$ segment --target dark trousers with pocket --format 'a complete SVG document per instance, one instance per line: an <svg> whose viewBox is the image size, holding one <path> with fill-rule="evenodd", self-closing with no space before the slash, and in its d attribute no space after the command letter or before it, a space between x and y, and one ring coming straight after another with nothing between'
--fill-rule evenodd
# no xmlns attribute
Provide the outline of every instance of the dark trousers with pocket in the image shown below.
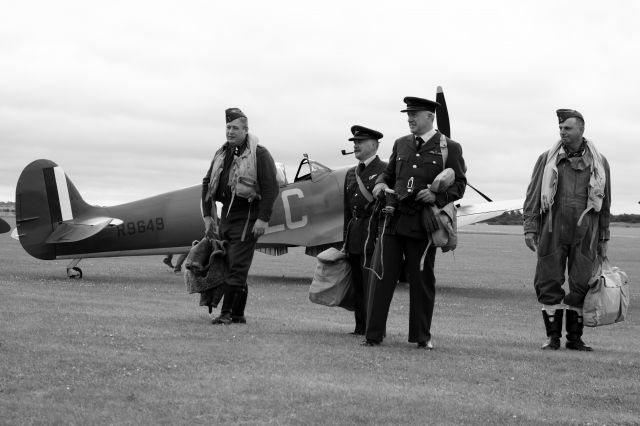
<svg viewBox="0 0 640 426"><path fill-rule="evenodd" d="M257 240L251 231L256 220L249 220L247 223L247 215L242 215L236 214L225 218L221 221L219 231L220 238L229 242L227 253L228 267L225 276L225 294L223 303L220 314L229 313L233 316L243 316L246 304L248 288L247 283L247 278L254 254ZM241 240L244 232L244 240Z"/></svg>

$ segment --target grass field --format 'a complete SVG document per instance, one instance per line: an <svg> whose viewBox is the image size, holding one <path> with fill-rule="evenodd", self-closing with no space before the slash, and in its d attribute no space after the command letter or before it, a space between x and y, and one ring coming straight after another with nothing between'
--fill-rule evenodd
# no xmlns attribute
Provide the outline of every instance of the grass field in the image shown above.
<svg viewBox="0 0 640 426"><path fill-rule="evenodd" d="M315 261L297 249L280 258L257 254L251 271L247 325L213 326L205 309L197 306L197 296L186 294L182 279L161 263L161 256L82 260L83 280L66 279L66 261L42 261L29 257L8 234L0 235L0 424L297 424L418 424L521 425L556 424L625 425L640 424L640 334L637 279L640 275L640 228L613 228L609 250L612 262L627 272L632 280L632 301L627 322L585 331L585 341L595 348L593 353L539 351L545 332L531 282L536 257L525 248L519 227L478 225L465 228L456 254L437 255L437 294L433 328L435 351L424 352L407 343L408 287L399 285L392 302L386 341L378 348L359 347L360 339L347 333L353 329L352 312L310 304L307 293Z"/></svg>

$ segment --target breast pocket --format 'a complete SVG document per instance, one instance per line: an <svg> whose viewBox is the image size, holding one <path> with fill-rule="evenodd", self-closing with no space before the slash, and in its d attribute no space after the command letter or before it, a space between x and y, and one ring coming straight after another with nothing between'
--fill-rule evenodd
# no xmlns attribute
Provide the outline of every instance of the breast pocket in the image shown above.
<svg viewBox="0 0 640 426"><path fill-rule="evenodd" d="M365 187L370 191L375 187L375 184L378 176L377 174L367 175L364 179L363 178Z"/></svg>
<svg viewBox="0 0 640 426"><path fill-rule="evenodd" d="M441 154L430 153L422 156L419 161L420 167L424 167L426 171L430 172L434 170L443 171L442 158Z"/></svg>

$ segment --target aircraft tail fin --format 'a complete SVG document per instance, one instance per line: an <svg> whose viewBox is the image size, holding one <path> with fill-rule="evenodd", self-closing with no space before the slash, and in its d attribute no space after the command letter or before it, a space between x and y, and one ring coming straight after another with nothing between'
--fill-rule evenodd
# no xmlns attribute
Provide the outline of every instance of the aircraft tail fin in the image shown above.
<svg viewBox="0 0 640 426"><path fill-rule="evenodd" d="M104 217L98 213L99 208L91 206L84 201L75 186L62 169L53 161L41 159L28 164L20 175L16 188L16 228L19 239L24 249L34 257L42 259L56 259L55 243L78 241L95 234L114 221L113 218Z"/></svg>

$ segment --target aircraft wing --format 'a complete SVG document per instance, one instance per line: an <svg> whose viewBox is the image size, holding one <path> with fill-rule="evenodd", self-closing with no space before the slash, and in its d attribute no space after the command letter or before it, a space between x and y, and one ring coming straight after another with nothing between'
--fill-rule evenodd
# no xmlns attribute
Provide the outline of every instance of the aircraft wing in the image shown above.
<svg viewBox="0 0 640 426"><path fill-rule="evenodd" d="M457 212L457 225L460 227L472 224L498 216L507 211L519 210L523 208L524 199L514 199L492 202L487 202L471 204L459 204Z"/></svg>

